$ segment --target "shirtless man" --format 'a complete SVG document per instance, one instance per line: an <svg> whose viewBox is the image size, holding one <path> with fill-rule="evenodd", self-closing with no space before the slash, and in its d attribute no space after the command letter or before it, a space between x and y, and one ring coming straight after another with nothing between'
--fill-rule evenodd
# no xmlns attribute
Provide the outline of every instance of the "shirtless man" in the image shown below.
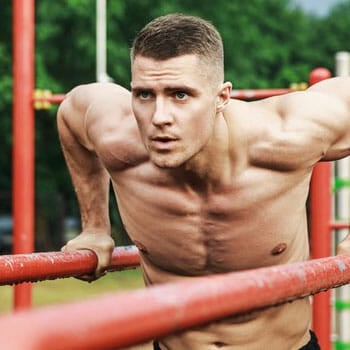
<svg viewBox="0 0 350 350"><path fill-rule="evenodd" d="M122 87L110 83L79 86L71 91L58 110L58 126L61 143L80 206L83 232L64 247L64 251L87 248L96 251L99 261L95 276L86 276L90 280L99 277L109 262L114 243L110 236L110 222L108 213L109 185L111 180L125 228L140 251L143 276L147 285L177 281L198 276L304 261L309 258L309 251L305 205L313 165L322 160L333 160L350 155L350 79L334 78L312 86L308 90L248 103L230 99L231 82L224 82L222 40L212 25L199 18L174 14L155 19L136 36L131 53L132 67L131 93ZM306 298L241 317L234 317L161 339L154 349L189 350L225 349L230 350L278 350L319 349L314 335L310 335L310 300ZM342 252L349 251L349 238L342 243Z"/></svg>

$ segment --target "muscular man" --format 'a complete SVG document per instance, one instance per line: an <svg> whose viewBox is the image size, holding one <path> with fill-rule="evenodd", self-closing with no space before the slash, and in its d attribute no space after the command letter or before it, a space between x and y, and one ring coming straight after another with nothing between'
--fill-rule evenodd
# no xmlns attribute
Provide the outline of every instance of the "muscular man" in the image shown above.
<svg viewBox="0 0 350 350"><path fill-rule="evenodd" d="M222 41L216 29L204 20L195 17L173 14L155 19L137 34L131 53L132 67L131 92L114 84L89 84L73 89L59 108L58 125L61 143L80 206L83 232L64 247L65 251L86 248L94 250L100 260L94 277L99 277L109 262L114 243L110 236L108 208L109 182L113 185L123 223L132 240L140 250L143 275L147 285L171 282L206 275L308 260L309 252L305 206L313 166L320 161L333 160L350 155L350 79L333 78L315 85L308 90L248 103L230 99L231 82L224 82ZM241 317L233 317L161 339L155 348L177 350L207 350L211 349L250 350L276 350L319 349L314 334L310 335L310 300L306 298ZM349 238L342 243L343 252L349 251Z"/></svg>

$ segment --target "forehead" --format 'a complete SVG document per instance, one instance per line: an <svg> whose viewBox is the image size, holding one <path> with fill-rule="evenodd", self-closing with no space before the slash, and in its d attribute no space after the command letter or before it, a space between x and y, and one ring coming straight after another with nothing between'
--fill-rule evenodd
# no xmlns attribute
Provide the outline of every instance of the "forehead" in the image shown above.
<svg viewBox="0 0 350 350"><path fill-rule="evenodd" d="M204 64L202 60L196 55L183 55L164 60L159 60L152 58L137 55L132 63L132 88L136 85L149 85L158 84L162 82L176 82L190 84L203 84L203 80L208 76L206 69L209 70L210 68Z"/></svg>

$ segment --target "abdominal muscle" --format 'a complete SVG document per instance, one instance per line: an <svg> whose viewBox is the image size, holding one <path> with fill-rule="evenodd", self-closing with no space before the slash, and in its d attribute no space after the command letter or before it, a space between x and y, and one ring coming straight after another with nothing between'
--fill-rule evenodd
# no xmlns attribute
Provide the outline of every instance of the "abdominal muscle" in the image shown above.
<svg viewBox="0 0 350 350"><path fill-rule="evenodd" d="M144 213L140 225L135 224L141 219L133 220L127 215L128 209L119 201L123 220L131 238L140 250L142 271L146 285L150 285L175 282L210 274L237 271L304 260L308 259L308 247L305 218L295 214L294 222L299 222L295 228L287 227L294 233L292 238L286 227L278 226L280 219L270 223L265 229L267 234L263 237L264 227L261 226L263 218L258 215L255 220L242 217L232 221L224 217L218 219L204 220L210 229L207 233L200 229L202 218L194 213L186 218L174 218L171 213L157 212L157 205L143 209L131 205L136 213ZM182 350L242 349L247 350L275 349L297 350L309 341L310 308L309 299L305 298L293 302L244 315L235 316L160 339L161 349ZM212 242L208 237L217 237ZM164 210L165 203L160 203ZM271 233L271 226L275 227Z"/></svg>
<svg viewBox="0 0 350 350"><path fill-rule="evenodd" d="M304 298L293 302L271 307L263 310L254 311L246 314L238 315L215 321L207 325L193 328L189 330L178 332L158 340L161 349L178 350L212 350L216 349L235 350L260 350L264 349L273 350L295 350L299 349L309 341L310 313L310 305L309 298ZM183 276L164 270L153 264L145 254L141 253L141 267L146 285L151 285L154 283L167 283L188 280L196 277Z"/></svg>
<svg viewBox="0 0 350 350"><path fill-rule="evenodd" d="M192 329L176 333L158 340L161 349L180 350L212 350L216 349L235 350L260 350L264 349L273 350L295 350L299 349L309 341L310 313L310 307L309 298L304 298L293 302L241 315L237 315L213 322L208 325L196 327ZM193 280L194 276L186 276L164 270L154 264L146 254L141 253L141 267L146 285L183 281L187 279Z"/></svg>
<svg viewBox="0 0 350 350"><path fill-rule="evenodd" d="M114 185L118 201L118 207L125 227L131 238L140 251L142 271L146 285L150 285L175 282L212 274L238 271L307 260L309 253L305 207L301 193L305 192L306 181L295 179L294 187L286 183L287 178L271 178L269 188L252 186L247 175L242 181L238 178L236 182L222 191L215 191L205 197L172 183L168 177L153 184L149 177L145 181L142 177L145 172L134 172L118 173L118 183ZM293 302L244 315L234 316L170 336L158 340L162 349L179 350L211 350L215 349L236 350L297 350L309 341L310 313L310 306L308 297Z"/></svg>

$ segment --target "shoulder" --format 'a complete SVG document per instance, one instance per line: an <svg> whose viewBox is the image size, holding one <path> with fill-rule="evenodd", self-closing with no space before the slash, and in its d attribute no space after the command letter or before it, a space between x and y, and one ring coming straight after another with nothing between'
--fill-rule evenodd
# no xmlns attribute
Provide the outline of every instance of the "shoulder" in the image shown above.
<svg viewBox="0 0 350 350"><path fill-rule="evenodd" d="M310 89L303 92L297 92L253 102L234 101L228 113L233 119L233 125L238 122L248 141L249 153L250 160L255 164L282 169L291 169L310 168L321 160L331 160L346 156L350 147L350 117L349 109L343 99L337 95L315 89Z"/></svg>
<svg viewBox="0 0 350 350"><path fill-rule="evenodd" d="M91 133L92 129L96 131L96 135L100 135L102 137L112 124L119 123L121 127L121 121L132 114L131 103L131 96L129 91L119 85L110 83L92 83L74 87L66 96L64 100L59 107L58 114L58 121L62 120L85 147L92 148L94 133Z"/></svg>
<svg viewBox="0 0 350 350"><path fill-rule="evenodd" d="M348 89L344 89L344 80L334 78L315 85L305 91L292 93L281 96L261 102L261 105L275 112L279 117L281 121L283 135L291 136L303 143L305 147L314 152L315 160L335 160L349 155L350 143L350 96L349 91L350 89L349 80L345 85Z"/></svg>
<svg viewBox="0 0 350 350"><path fill-rule="evenodd" d="M119 85L110 83L92 83L90 84L80 85L72 89L66 96L60 107L60 108L70 112L79 112L84 114L92 108L96 108L101 113L118 105L118 109L127 111L131 109L131 96L128 90Z"/></svg>

